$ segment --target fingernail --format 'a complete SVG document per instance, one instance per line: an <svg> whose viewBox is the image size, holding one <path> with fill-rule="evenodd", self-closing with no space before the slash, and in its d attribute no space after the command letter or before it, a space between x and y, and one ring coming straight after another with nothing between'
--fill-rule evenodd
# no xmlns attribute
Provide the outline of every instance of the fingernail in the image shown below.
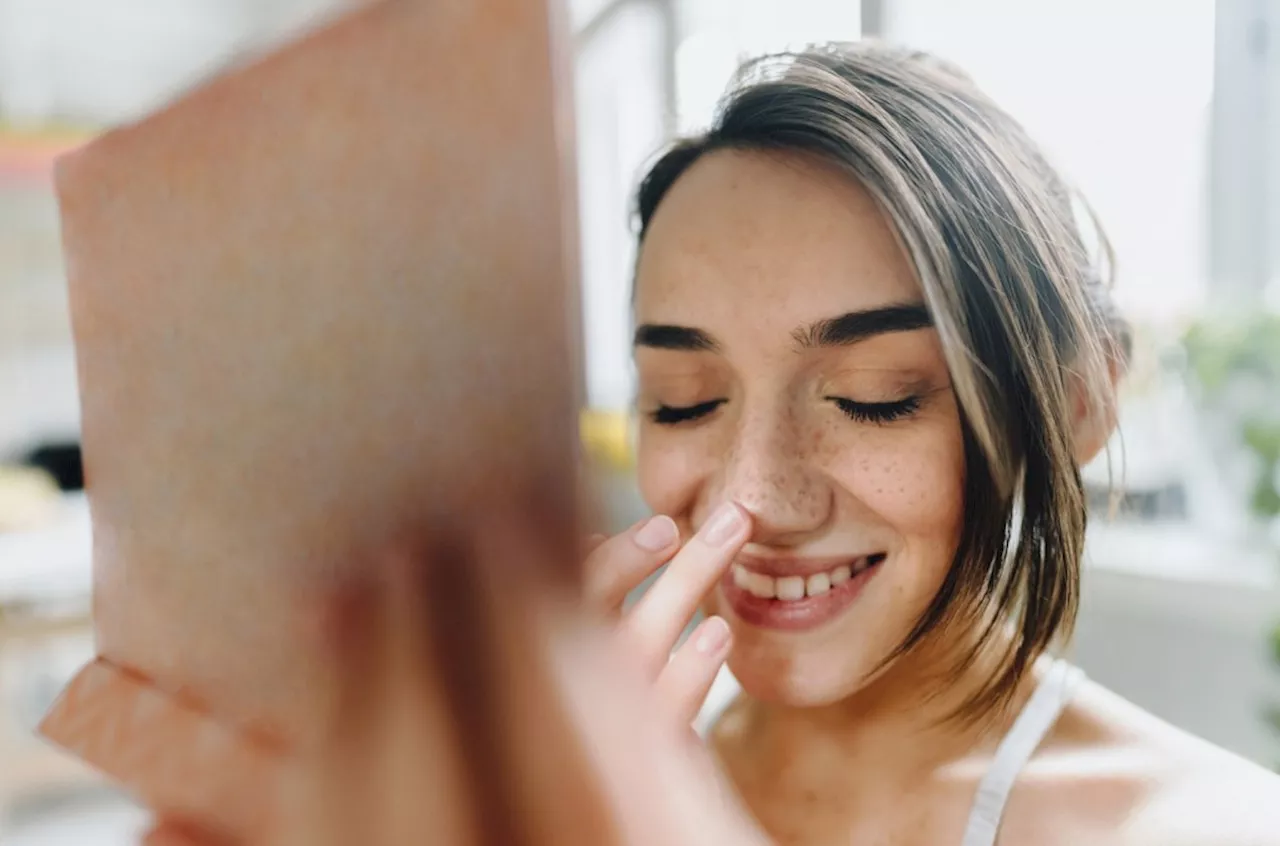
<svg viewBox="0 0 1280 846"><path fill-rule="evenodd" d="M672 545L678 539L678 530L673 520L663 515L659 515L652 518L637 531L633 539L636 545L647 551L658 552Z"/></svg>
<svg viewBox="0 0 1280 846"><path fill-rule="evenodd" d="M722 505L716 510L703 528L703 539L710 546L721 546L731 541L741 530L745 523L745 517L740 508L730 501Z"/></svg>
<svg viewBox="0 0 1280 846"><path fill-rule="evenodd" d="M730 630L727 624L721 617L711 617L703 624L695 643L695 648L698 653L706 655L713 655L718 654L728 645L730 637Z"/></svg>

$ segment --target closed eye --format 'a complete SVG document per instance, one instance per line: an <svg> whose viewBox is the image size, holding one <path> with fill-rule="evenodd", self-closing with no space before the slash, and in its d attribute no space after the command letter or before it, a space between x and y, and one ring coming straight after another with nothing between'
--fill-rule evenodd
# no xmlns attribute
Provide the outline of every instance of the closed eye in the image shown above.
<svg viewBox="0 0 1280 846"><path fill-rule="evenodd" d="M920 397L912 396L897 401L881 403L865 403L839 397L830 396L825 398L833 403L848 417L859 423L886 424L908 417L920 408Z"/></svg>
<svg viewBox="0 0 1280 846"><path fill-rule="evenodd" d="M681 407L662 405L650 413L651 420L661 425L676 425L700 419L709 415L725 403L725 399L717 399L693 405Z"/></svg>

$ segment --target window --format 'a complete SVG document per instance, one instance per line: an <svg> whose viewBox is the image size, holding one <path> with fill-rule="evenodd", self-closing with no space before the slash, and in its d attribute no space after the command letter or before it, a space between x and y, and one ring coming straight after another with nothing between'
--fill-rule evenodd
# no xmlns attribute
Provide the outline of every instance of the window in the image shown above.
<svg viewBox="0 0 1280 846"><path fill-rule="evenodd" d="M669 107L664 81L667 77L669 21L664 3L626 0L600 12L578 49L575 80L583 300L585 358L588 404L595 408L622 409L630 404L632 391L630 353L630 281L634 259L634 242L629 213L631 198L645 163L666 138Z"/></svg>
<svg viewBox="0 0 1280 846"><path fill-rule="evenodd" d="M1030 4L1003 0L895 0L887 5L887 37L952 58L1029 129L1095 208L1118 254L1117 298L1126 312L1144 321L1163 321L1189 312L1204 303L1209 273L1208 228L1209 141L1214 69L1214 0L1168 3L1157 0L1043 0Z"/></svg>

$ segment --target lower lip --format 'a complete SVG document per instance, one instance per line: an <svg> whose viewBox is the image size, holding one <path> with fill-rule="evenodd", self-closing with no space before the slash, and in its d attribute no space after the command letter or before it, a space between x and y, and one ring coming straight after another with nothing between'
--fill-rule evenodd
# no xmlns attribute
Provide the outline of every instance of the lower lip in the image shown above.
<svg viewBox="0 0 1280 846"><path fill-rule="evenodd" d="M798 600L764 599L751 594L734 583L731 569L722 579L720 588L735 616L747 624L761 628L788 631L805 631L819 627L837 617L848 608L883 565L882 561L864 569L849 580L823 594Z"/></svg>

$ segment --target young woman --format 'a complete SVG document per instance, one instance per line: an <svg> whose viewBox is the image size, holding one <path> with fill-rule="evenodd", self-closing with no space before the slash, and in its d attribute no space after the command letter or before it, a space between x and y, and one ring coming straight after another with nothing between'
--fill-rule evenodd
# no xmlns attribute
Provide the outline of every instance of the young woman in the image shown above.
<svg viewBox="0 0 1280 846"><path fill-rule="evenodd" d="M613 629L653 685L615 709L580 707L595 670L573 660L559 677L618 825L618 843L755 843L761 827L775 844L1265 846L1280 844L1280 787L1274 776L1159 721L1089 681L1061 659L1076 612L1087 513L1079 468L1102 450L1114 427L1115 388L1128 358L1128 331L1111 306L1102 241L1079 203L1022 129L954 69L918 53L861 43L765 61L749 69L706 134L677 144L655 164L639 190L640 245L634 295L640 419L639 482L656 516L595 547L586 566L590 601L617 614L627 594L665 563L667 571ZM742 691L713 721L707 740L719 771L684 756L670 736L691 721L725 658ZM524 782L553 806L570 795L544 778ZM671 648L699 604L709 616L673 656ZM746 808L714 792L725 776ZM412 793L420 783L398 777L385 784ZM666 735L648 725L657 713L674 730ZM339 800L314 804L315 815L333 814Z"/></svg>
<svg viewBox="0 0 1280 846"><path fill-rule="evenodd" d="M654 165L639 190L640 245L634 295L640 420L638 470L643 497L660 516L598 552L591 569L603 584L632 569L615 563L625 544L676 549L680 537L736 537L723 546L695 542L675 556L667 581L715 574L702 608L728 623L731 669L743 691L715 722L708 741L749 808L777 842L791 844L1280 844L1280 782L1264 771L1178 731L1093 683L1052 655L1067 644L1077 606L1087 507L1078 468L1102 450L1114 426L1115 385L1125 366L1129 337L1111 302L1099 237L1086 212L1025 132L957 70L920 53L858 43L757 63L729 95L709 132L676 145Z"/></svg>

